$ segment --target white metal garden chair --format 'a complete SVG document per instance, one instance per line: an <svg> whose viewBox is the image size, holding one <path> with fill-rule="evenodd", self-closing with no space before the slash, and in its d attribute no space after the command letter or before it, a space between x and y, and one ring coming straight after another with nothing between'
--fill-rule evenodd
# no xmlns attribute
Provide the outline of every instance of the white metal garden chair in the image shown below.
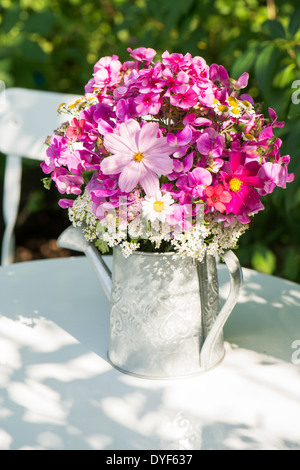
<svg viewBox="0 0 300 470"><path fill-rule="evenodd" d="M3 192L3 216L5 229L2 240L1 255L1 265L7 265L13 262L15 248L14 231L20 203L22 166L22 158L27 158L42 161L45 154L45 139L65 120L65 116L56 112L62 102L70 104L77 99L77 95L66 94L20 88L9 88L0 92L0 150L6 157Z"/></svg>

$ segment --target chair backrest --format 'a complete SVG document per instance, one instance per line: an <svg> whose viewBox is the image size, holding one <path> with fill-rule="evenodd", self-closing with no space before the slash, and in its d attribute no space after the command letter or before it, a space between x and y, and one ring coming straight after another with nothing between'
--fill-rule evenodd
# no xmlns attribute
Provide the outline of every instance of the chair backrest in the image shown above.
<svg viewBox="0 0 300 470"><path fill-rule="evenodd" d="M21 187L22 163L22 158L28 158L43 161L46 147L45 140L67 117L63 114L58 114L57 109L62 102L70 104L80 97L76 95L20 88L10 88L2 91L0 98L0 152L6 155L3 195L3 214L5 229L2 240L1 264L6 265L12 263L15 248L14 243L14 229L19 207Z"/></svg>

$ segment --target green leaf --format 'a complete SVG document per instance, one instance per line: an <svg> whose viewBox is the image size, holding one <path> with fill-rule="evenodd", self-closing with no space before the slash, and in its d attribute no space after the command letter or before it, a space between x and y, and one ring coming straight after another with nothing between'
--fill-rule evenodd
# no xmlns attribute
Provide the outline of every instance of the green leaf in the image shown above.
<svg viewBox="0 0 300 470"><path fill-rule="evenodd" d="M285 67L278 73L274 79L273 85L276 87L280 88L284 88L288 86L290 86L293 81L294 77L294 70L296 66L296 64L295 63L291 63Z"/></svg>
<svg viewBox="0 0 300 470"><path fill-rule="evenodd" d="M97 241L95 243L95 247L99 249L99 252L100 250L102 254L109 253L110 250L109 249L108 245L105 241L101 239L97 239Z"/></svg>
<svg viewBox="0 0 300 470"><path fill-rule="evenodd" d="M44 177L46 178L42 178L41 180L45 189L50 190L51 186L53 181L51 177Z"/></svg>
<svg viewBox="0 0 300 470"><path fill-rule="evenodd" d="M294 37L300 27L300 6L298 6L292 14L290 18L288 29L291 36L292 37Z"/></svg>
<svg viewBox="0 0 300 470"><path fill-rule="evenodd" d="M255 76L258 82L260 89L265 96L267 96L271 88L275 72L279 65L279 60L281 56L281 51L272 43L264 47L260 53L255 64Z"/></svg>
<svg viewBox="0 0 300 470"><path fill-rule="evenodd" d="M257 46L248 49L239 57L235 60L231 69L231 74L230 74L233 78L237 79L242 73L250 71L254 63L257 56L257 52L258 52Z"/></svg>
<svg viewBox="0 0 300 470"><path fill-rule="evenodd" d="M272 39L281 38L286 38L286 34L283 26L282 23L277 20L268 20L263 23L261 27L263 32L264 33Z"/></svg>

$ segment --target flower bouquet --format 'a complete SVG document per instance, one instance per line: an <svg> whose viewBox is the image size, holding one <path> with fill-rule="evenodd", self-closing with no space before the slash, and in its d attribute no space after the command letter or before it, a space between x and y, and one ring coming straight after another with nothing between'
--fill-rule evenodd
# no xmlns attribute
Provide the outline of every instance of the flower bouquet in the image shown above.
<svg viewBox="0 0 300 470"><path fill-rule="evenodd" d="M164 52L160 60L154 61L156 53L152 48L127 49L132 59L122 63L116 55L101 58L95 65L92 77L85 87L85 95L71 106L62 104L58 110L67 114L67 121L49 137L45 158L41 165L43 172L49 175L44 181L47 188L53 180L60 194L67 196L59 200L59 206L68 210L70 220L74 226L82 226L87 239L93 242L103 252L118 244L126 257L136 250L152 252L176 252L200 261L206 253L221 256L224 250L235 247L239 238L248 229L252 216L264 209L262 198L278 187L285 188L287 183L293 181L293 174L288 173L289 156L281 156L280 149L282 141L272 133L275 127L283 127L284 123L278 121L275 111L269 107L269 117L265 119L259 104L255 104L251 96L242 92L248 82L248 74L244 73L236 80L231 79L223 66L214 64L209 66L202 57Z"/></svg>

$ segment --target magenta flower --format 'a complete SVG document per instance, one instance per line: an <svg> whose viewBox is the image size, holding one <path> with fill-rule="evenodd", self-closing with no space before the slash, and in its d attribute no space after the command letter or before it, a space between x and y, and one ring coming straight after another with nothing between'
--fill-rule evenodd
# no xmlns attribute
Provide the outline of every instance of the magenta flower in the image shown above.
<svg viewBox="0 0 300 470"><path fill-rule="evenodd" d="M230 159L230 173L225 173L224 171L220 171L221 179L223 180L225 188L230 194L232 198L228 204L226 210L227 214L232 213L236 215L241 215L250 213L256 211L260 204L260 195L256 189L264 187L264 180L257 175L260 168L259 163L255 161L245 164L245 154L238 152L237 153L233 153Z"/></svg>
<svg viewBox="0 0 300 470"><path fill-rule="evenodd" d="M101 164L101 169L104 174L111 175L115 175L119 174L119 186L122 192L129 192L140 184L148 196L154 195L159 188L159 175L165 175L172 172L173 166L173 162L169 155L174 151L168 144L165 137L157 138L159 127L158 123L147 123L141 128L137 121L130 119L120 125L119 131L119 135L114 133L107 134L104 139L104 146L113 154L104 159Z"/></svg>

